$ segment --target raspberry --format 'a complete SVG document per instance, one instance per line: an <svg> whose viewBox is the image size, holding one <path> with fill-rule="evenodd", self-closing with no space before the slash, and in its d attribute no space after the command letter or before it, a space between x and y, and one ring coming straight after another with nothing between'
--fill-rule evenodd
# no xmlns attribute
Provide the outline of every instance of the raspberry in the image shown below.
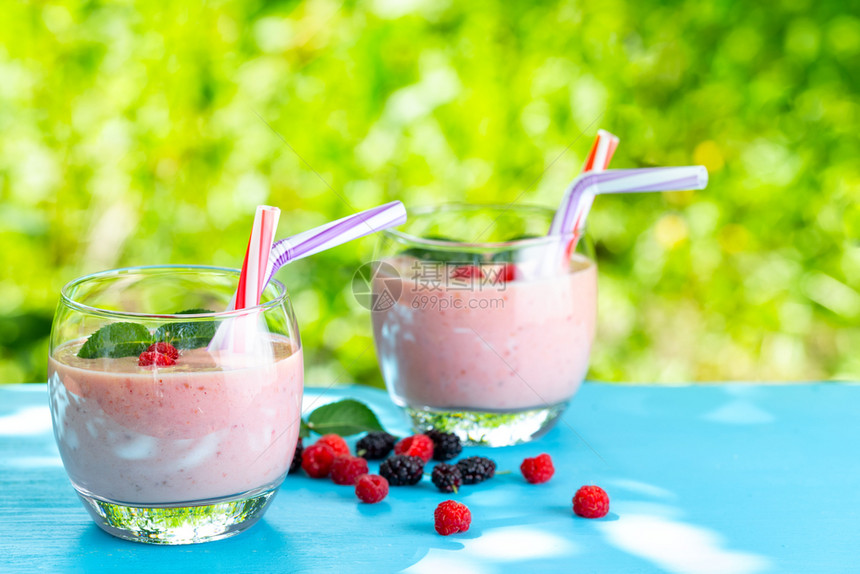
<svg viewBox="0 0 860 574"><path fill-rule="evenodd" d="M140 354L138 362L139 366L153 366L158 367L175 365L175 360L167 355L151 351L146 351Z"/></svg>
<svg viewBox="0 0 860 574"><path fill-rule="evenodd" d="M555 470L550 455L545 453L533 458L525 458L521 465L520 469L524 477L529 483L536 484L547 482L553 475Z"/></svg>
<svg viewBox="0 0 860 574"><path fill-rule="evenodd" d="M495 269L490 272L490 284L495 285L503 285L514 280L516 276L516 266L511 263L506 263Z"/></svg>
<svg viewBox="0 0 860 574"><path fill-rule="evenodd" d="M494 461L484 457L474 456L458 461L456 464L462 475L463 484L468 485L477 484L493 477L495 473L496 466Z"/></svg>
<svg viewBox="0 0 860 574"><path fill-rule="evenodd" d="M450 493L457 492L458 488L462 485L462 477L460 469L455 465L440 463L435 466L432 472L431 479L434 485L442 492Z"/></svg>
<svg viewBox="0 0 860 574"><path fill-rule="evenodd" d="M401 455L394 455L383 462L380 466L380 475L387 479L391 486L400 486L417 484L421 479L423 475L424 465L424 461L421 457Z"/></svg>
<svg viewBox="0 0 860 574"><path fill-rule="evenodd" d="M600 487L591 485L592 486L582 486L576 493L573 498L573 510L575 514L585 518L600 518L607 515L609 508L609 498L606 492Z"/></svg>
<svg viewBox="0 0 860 574"><path fill-rule="evenodd" d="M452 500L448 500L439 504L434 512L435 524L435 528L438 533L445 536L459 532L464 532L469 529L471 522L471 511L464 505Z"/></svg>
<svg viewBox="0 0 860 574"><path fill-rule="evenodd" d="M463 265L455 267L451 272L449 277L452 279L458 280L479 279L484 279L484 274L479 266L473 265Z"/></svg>
<svg viewBox="0 0 860 574"><path fill-rule="evenodd" d="M360 475L368 473L368 466L367 462L364 458L356 457L349 455L339 455L333 461L330 472L333 482L340 485L354 485L357 479Z"/></svg>
<svg viewBox="0 0 860 574"><path fill-rule="evenodd" d="M289 474L293 474L301 468L302 462L303 442L301 437L299 437L292 461L291 462L289 470Z"/></svg>
<svg viewBox="0 0 860 574"><path fill-rule="evenodd" d="M177 349L172 345L166 342L158 342L151 345L147 348L147 351L161 354L166 355L175 360L179 358L179 353Z"/></svg>
<svg viewBox="0 0 860 574"><path fill-rule="evenodd" d="M316 441L316 444L322 444L331 448L335 456L342 455L347 455L351 454L348 446L345 440L341 436L334 434L325 434Z"/></svg>
<svg viewBox="0 0 860 574"><path fill-rule="evenodd" d="M356 454L367 459L377 460L385 458L392 450L396 442L396 438L388 433L384 432L370 432L356 443Z"/></svg>
<svg viewBox="0 0 860 574"><path fill-rule="evenodd" d="M308 475L313 478L323 478L329 475L335 456L331 448L324 444L313 444L303 450L301 466Z"/></svg>
<svg viewBox="0 0 860 574"><path fill-rule="evenodd" d="M387 496L389 489L389 483L384 477L372 474L363 474L357 478L355 485L355 491L357 496L361 501L371 504L379 502Z"/></svg>
<svg viewBox="0 0 860 574"><path fill-rule="evenodd" d="M462 450L462 445L458 436L452 433L446 433L435 430L430 430L425 433L434 442L434 447L433 458L438 461L443 461L451 459L460 454Z"/></svg>
<svg viewBox="0 0 860 574"><path fill-rule="evenodd" d="M434 451L434 444L430 437L424 434L420 434L404 438L397 443L394 448L395 454L400 455L413 456L420 457L426 463L433 457Z"/></svg>

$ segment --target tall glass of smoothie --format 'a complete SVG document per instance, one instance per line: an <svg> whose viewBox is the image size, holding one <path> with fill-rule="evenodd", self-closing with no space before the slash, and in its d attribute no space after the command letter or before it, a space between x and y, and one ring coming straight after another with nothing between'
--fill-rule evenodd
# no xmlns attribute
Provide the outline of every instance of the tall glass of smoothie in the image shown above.
<svg viewBox="0 0 860 574"><path fill-rule="evenodd" d="M298 438L303 381L302 346L288 295L282 283L271 281L257 307L225 312L236 289L240 271L220 268L167 266L119 269L86 276L65 285L53 323L48 372L50 402L55 436L64 465L73 486L98 526L116 536L145 543L171 544L203 542L237 534L254 524L263 514L287 474Z"/></svg>
<svg viewBox="0 0 860 574"><path fill-rule="evenodd" d="M402 228L384 231L372 283L372 322L377 355L385 383L393 401L407 411L417 432L431 428L457 433L466 443L500 446L529 441L547 432L565 409L586 375L595 330L597 285L596 266L577 236L545 236L554 212L540 207L510 206L446 205L410 211L410 221Z"/></svg>

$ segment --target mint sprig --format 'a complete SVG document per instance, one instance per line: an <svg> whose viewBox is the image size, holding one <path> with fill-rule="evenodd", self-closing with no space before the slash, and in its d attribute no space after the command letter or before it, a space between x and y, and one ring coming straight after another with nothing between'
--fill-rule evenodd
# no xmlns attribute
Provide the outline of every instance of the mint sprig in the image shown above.
<svg viewBox="0 0 860 574"><path fill-rule="evenodd" d="M203 320L163 324L155 332L152 338L156 341L163 341L169 343L178 349L192 349L207 346L216 333L216 322L211 320ZM205 314L210 313L214 311L203 309L189 309L174 313L178 315Z"/></svg>
<svg viewBox="0 0 860 574"><path fill-rule="evenodd" d="M152 342L152 337L148 329L142 325L128 322L118 322L104 326L91 335L78 352L78 357L87 359L104 358L116 358L140 355Z"/></svg>
<svg viewBox="0 0 860 574"><path fill-rule="evenodd" d="M311 431L321 434L337 434L343 436L348 436L364 432L385 430L372 410L362 402L352 399L342 399L342 400L322 406L311 412L306 421L302 421L300 433L302 437L307 437Z"/></svg>

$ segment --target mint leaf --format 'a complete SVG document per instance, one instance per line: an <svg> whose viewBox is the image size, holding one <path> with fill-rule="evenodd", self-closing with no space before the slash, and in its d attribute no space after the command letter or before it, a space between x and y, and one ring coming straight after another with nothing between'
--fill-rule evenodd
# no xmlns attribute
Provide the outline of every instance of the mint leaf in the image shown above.
<svg viewBox="0 0 860 574"><path fill-rule="evenodd" d="M361 402L351 399L345 399L322 406L314 410L308 417L307 426L316 433L323 434L333 433L343 436L347 436L369 431L384 430L378 419L371 409Z"/></svg>
<svg viewBox="0 0 860 574"><path fill-rule="evenodd" d="M171 344L178 349L191 349L207 346L216 333L216 321L208 320L200 321L172 323L161 325L155 332L153 337L154 341L163 341ZM200 314L213 313L213 311L204 309L188 309L174 314Z"/></svg>
<svg viewBox="0 0 860 574"><path fill-rule="evenodd" d="M307 424L304 420L300 420L300 428L299 437L303 439L306 438L310 437L310 429Z"/></svg>
<svg viewBox="0 0 860 574"><path fill-rule="evenodd" d="M85 359L102 358L106 357L115 358L140 355L152 342L151 334L147 328L139 324L127 322L119 322L106 325L92 334L78 352L78 356Z"/></svg>

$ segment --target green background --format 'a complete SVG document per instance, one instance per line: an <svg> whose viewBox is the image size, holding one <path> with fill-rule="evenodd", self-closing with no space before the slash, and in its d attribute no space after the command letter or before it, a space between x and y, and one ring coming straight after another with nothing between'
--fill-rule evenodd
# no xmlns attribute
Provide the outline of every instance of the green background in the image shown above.
<svg viewBox="0 0 860 574"><path fill-rule="evenodd" d="M404 0L279 2L4 2L0 34L0 383L44 380L49 324L61 285L81 274L118 266L166 263L240 265L256 204L281 206L280 237L395 198L411 205L458 200L557 205L565 185L576 175L598 126L622 138L612 167L705 164L712 175L707 191L599 198L588 222L600 265L600 321L590 377L602 380L647 382L860 378L860 162L858 84L860 53L860 6L838 0L790 0L766 3L635 0L547 2ZM278 275L292 292L306 350L308 384L356 381L380 386L367 315L349 290L353 271L373 254L374 240L366 239L291 265Z"/></svg>

